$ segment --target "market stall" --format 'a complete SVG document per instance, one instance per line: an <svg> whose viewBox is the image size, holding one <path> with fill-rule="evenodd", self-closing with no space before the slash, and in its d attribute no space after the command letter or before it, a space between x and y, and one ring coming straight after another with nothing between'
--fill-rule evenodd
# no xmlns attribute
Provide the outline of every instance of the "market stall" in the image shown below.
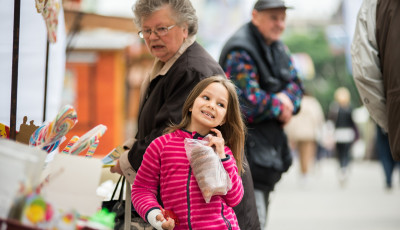
<svg viewBox="0 0 400 230"><path fill-rule="evenodd" d="M7 8L0 11L1 15L5 17L13 17L12 28L12 45L6 41L9 36L4 36L0 42L0 58L5 62L1 66L3 83L1 92L11 92L8 97L2 94L2 98L10 98L8 108L7 103L1 105L5 111L9 111L10 119L9 133L0 139L0 198L0 229L77 229L94 229L100 224L105 229L112 229L114 214L101 210L101 203L104 198L96 194L104 163L111 164L116 158L116 151L112 151L112 160L107 162L92 157L98 146L100 139L107 130L106 125L98 124L81 135L67 138L66 134L73 128L78 121L78 117L74 107L69 105L64 106L59 109L60 98L55 97L54 90L61 92L64 71L54 70L65 70L65 44L64 15L58 0L36 0L36 4L21 4L20 0L15 0L13 5L6 5L13 9L13 14L7 13ZM0 29L7 31L10 25L5 22L0 24ZM49 102L58 101L57 106L51 106L51 111L47 110ZM2 111L0 123L8 124ZM64 141L68 144L65 148L59 149L60 144ZM7 68L3 68L8 64L12 67L8 76ZM34 126L34 120L44 122ZM16 123L22 123L17 133ZM12 47L12 53L7 51L7 47ZM29 126L27 115L32 119ZM57 78L62 82L54 83ZM48 89L52 96L48 98ZM40 117L38 111L43 111ZM27 110L20 110L21 106ZM24 139L17 139L23 135ZM6 61L8 55L10 62ZM61 46L56 45L61 42Z"/></svg>

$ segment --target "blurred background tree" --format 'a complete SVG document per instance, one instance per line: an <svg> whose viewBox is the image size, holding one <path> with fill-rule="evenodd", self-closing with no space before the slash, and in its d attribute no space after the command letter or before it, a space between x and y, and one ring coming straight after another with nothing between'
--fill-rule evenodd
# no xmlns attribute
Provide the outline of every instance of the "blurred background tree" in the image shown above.
<svg viewBox="0 0 400 230"><path fill-rule="evenodd" d="M351 73L349 73L346 63L345 52L334 52L329 43L325 31L325 27L311 27L293 30L289 27L285 32L283 40L292 53L305 53L309 55L313 62L315 70L315 76L310 79L303 79L306 91L317 98L322 106L326 116L329 110L329 106L333 99L334 92L338 87L343 86L347 87L350 91L352 96L352 104L355 108L361 105L359 99L358 94L353 81Z"/></svg>

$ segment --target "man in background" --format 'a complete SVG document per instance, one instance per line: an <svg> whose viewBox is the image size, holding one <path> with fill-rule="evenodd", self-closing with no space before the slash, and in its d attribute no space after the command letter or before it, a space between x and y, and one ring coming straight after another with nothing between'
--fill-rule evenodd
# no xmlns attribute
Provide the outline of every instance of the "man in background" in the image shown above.
<svg viewBox="0 0 400 230"><path fill-rule="evenodd" d="M248 127L248 134L246 140L246 151L254 184L258 215L262 230L265 227L269 202L269 195L276 183L280 180L282 173L286 172L292 163L292 158L283 126L299 111L301 99L303 94L303 88L291 61L287 47L279 40L285 28L286 10L288 8L282 0L258 0L253 8L251 21L242 26L226 43L220 56L219 62L228 78L232 80L238 88L238 94L241 101L242 112L245 116Z"/></svg>

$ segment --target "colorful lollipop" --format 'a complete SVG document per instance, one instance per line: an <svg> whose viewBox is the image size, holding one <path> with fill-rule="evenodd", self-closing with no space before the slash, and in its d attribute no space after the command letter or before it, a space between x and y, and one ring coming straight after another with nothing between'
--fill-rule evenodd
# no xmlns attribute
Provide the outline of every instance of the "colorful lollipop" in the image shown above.
<svg viewBox="0 0 400 230"><path fill-rule="evenodd" d="M49 127L49 126L45 124L36 129L30 138L29 143L32 146L37 146L37 140L44 140L47 131ZM45 147L41 148L49 153L53 151L66 139L65 136L51 144L44 146Z"/></svg>
<svg viewBox="0 0 400 230"><path fill-rule="evenodd" d="M104 125L100 124L89 131L79 138L79 140L70 147L69 153L73 155L77 155L84 151L94 144L100 139L107 129L108 128Z"/></svg>
<svg viewBox="0 0 400 230"><path fill-rule="evenodd" d="M55 148L56 150L58 146L65 141L66 137L65 136L61 138L61 139L50 145L43 147L43 150L47 151L49 153L55 150Z"/></svg>
<svg viewBox="0 0 400 230"><path fill-rule="evenodd" d="M48 128L48 123L46 123L42 125L34 131L30 138L29 143L30 146L37 146L44 142L45 138Z"/></svg>
<svg viewBox="0 0 400 230"><path fill-rule="evenodd" d="M96 150L99 143L99 139L96 139L94 143L91 145L90 146L88 151L86 155L86 157L92 157L95 151Z"/></svg>
<svg viewBox="0 0 400 230"><path fill-rule="evenodd" d="M69 105L65 105L59 112L54 120L39 127L32 135L29 142L29 146L38 146L43 149L48 150L54 150L55 148L50 146L53 144L57 145L57 142L61 143L64 136L68 133L70 129L72 129L77 122L77 115L75 109Z"/></svg>
<svg viewBox="0 0 400 230"><path fill-rule="evenodd" d="M53 143L58 140L62 138L64 136L74 127L77 122L77 115L75 110L72 106L68 105L66 105L60 111L57 115L55 119L51 124L48 131L46 138L46 142L48 142L48 144Z"/></svg>
<svg viewBox="0 0 400 230"><path fill-rule="evenodd" d="M66 146L62 152L66 154L69 154L70 149L74 143L75 143L79 140L79 136L73 136Z"/></svg>

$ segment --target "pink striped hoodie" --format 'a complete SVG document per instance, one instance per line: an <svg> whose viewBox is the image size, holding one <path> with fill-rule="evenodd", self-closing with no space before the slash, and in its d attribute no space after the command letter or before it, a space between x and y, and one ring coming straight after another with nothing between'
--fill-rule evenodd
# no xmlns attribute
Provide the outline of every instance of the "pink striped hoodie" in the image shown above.
<svg viewBox="0 0 400 230"><path fill-rule="evenodd" d="M236 162L230 149L226 146L225 150L227 157L221 160L224 167L228 173L232 182L232 187L225 196L213 196L208 204L206 204L199 187L193 174L185 152L184 143L184 138L194 138L199 135L195 132L191 133L181 130L161 136L154 140L149 146L144 154L143 161L135 179L132 189L132 201L136 210L143 219L147 220L147 215L150 211L161 207L157 200L156 196L159 185L160 187L160 195L165 209L173 211L178 217L180 224L173 229L185 229L207 230L214 229L240 229L237 220L236 216L232 207L238 205L243 196L243 185L237 169Z"/></svg>

